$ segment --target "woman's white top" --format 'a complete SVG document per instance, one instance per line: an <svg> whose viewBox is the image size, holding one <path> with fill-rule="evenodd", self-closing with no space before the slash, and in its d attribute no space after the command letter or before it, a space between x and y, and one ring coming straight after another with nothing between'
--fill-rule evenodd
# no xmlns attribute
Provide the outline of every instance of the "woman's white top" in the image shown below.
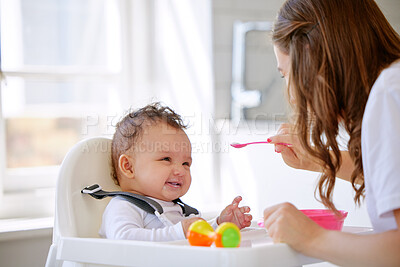
<svg viewBox="0 0 400 267"><path fill-rule="evenodd" d="M172 202L168 202L152 198L162 206L164 211L162 219L153 214L148 213L128 201L118 197L114 197L110 201L103 214L102 224L99 233L101 237L112 239L139 240L144 241L172 241L185 239L185 235L182 226L181 221L193 216L185 217L183 214L181 206ZM209 221L214 229L217 227L216 219Z"/></svg>
<svg viewBox="0 0 400 267"><path fill-rule="evenodd" d="M362 123L362 154L366 194L366 200L367 208L371 222L375 232L382 232L398 228L393 214L393 210L400 209L400 61L397 61L385 70L383 70L373 86L366 105Z"/></svg>

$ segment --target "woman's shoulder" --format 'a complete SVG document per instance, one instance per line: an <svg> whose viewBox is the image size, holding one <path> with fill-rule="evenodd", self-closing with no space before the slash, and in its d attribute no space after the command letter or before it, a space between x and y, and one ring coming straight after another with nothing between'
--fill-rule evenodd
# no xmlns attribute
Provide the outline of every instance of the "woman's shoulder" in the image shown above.
<svg viewBox="0 0 400 267"><path fill-rule="evenodd" d="M380 113L380 117L400 116L398 112L400 105L400 60L396 60L398 61L393 62L390 66L383 70L375 82L373 86L369 95L365 109L363 121L365 122L370 116L375 117L376 112ZM384 112L388 112L388 114L383 114Z"/></svg>
<svg viewBox="0 0 400 267"><path fill-rule="evenodd" d="M400 59L399 59L395 61L382 71L378 78L378 79L382 77L386 79L384 80L391 79L400 79Z"/></svg>
<svg viewBox="0 0 400 267"><path fill-rule="evenodd" d="M396 93L396 94L400 93L400 59L391 64L391 65L383 70L378 77L374 84L372 88L372 92L370 92L374 94L387 93Z"/></svg>

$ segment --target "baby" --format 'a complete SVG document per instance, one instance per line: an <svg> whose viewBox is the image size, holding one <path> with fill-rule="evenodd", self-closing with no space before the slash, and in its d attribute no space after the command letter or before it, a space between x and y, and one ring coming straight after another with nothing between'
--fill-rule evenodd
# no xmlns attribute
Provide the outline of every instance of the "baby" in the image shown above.
<svg viewBox="0 0 400 267"><path fill-rule="evenodd" d="M162 207L164 212L162 217L146 212L130 202L119 197L112 198L105 210L103 216L102 225L99 233L103 237L111 239L124 239L150 241L168 241L185 239L187 231L191 223L202 218L193 214L186 217L183 212L181 206L174 201L186 194L191 184L191 177L190 168L192 163L191 150L191 144L185 132L186 127L179 115L169 108L163 106L158 103L154 103L129 114L118 123L112 142L112 156L113 178L123 191L149 197L159 203ZM215 228L223 222L234 222L240 229L250 226L252 218L249 207L238 207L242 199L239 195L221 212L219 216L208 222Z"/></svg>

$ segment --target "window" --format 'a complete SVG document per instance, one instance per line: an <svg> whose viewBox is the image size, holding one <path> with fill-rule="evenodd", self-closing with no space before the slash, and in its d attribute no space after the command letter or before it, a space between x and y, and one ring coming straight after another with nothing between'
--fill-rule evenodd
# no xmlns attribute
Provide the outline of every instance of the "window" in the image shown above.
<svg viewBox="0 0 400 267"><path fill-rule="evenodd" d="M119 105L118 94L123 82L123 66L122 57L120 1L106 0L73 0L65 1L43 0L32 1L28 0L1 0L1 67L3 75L1 86L1 141L3 145L1 150L3 193L29 191L54 187L58 168L67 151L79 140L94 135L103 135L112 134L107 127L115 107Z"/></svg>
<svg viewBox="0 0 400 267"><path fill-rule="evenodd" d="M37 216L52 215L54 203L54 189L59 165L69 149L80 140L92 136L105 135L111 137L114 131L113 126L130 107L140 107L152 101L160 101L172 107L194 126L190 131L202 126L195 118L206 120L213 110L213 102L211 43L211 1L133 0L0 0L1 16L1 68L3 76L1 85L0 134L0 217ZM209 188L213 188L212 151L206 153L201 151L192 156L198 158L192 169L192 175L203 178L194 181L190 193L193 202L211 202L216 194ZM201 143L211 143L211 136L208 132L194 130L190 137L194 146ZM193 113L202 115L194 118ZM207 188L207 197L203 194Z"/></svg>

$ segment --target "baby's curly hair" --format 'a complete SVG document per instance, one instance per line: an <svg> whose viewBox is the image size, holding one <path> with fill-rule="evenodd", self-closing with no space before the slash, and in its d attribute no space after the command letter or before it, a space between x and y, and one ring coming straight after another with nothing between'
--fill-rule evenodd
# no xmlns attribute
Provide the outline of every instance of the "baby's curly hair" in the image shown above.
<svg viewBox="0 0 400 267"><path fill-rule="evenodd" d="M155 102L135 111L129 112L122 120L117 123L115 132L112 141L111 150L112 172L111 174L115 184L119 185L118 174L118 165L119 157L132 147L141 135L144 128L149 125L144 123L154 124L153 123L163 122L174 128L183 130L187 128L187 125L183 121L180 115L167 106L164 106L158 102Z"/></svg>

